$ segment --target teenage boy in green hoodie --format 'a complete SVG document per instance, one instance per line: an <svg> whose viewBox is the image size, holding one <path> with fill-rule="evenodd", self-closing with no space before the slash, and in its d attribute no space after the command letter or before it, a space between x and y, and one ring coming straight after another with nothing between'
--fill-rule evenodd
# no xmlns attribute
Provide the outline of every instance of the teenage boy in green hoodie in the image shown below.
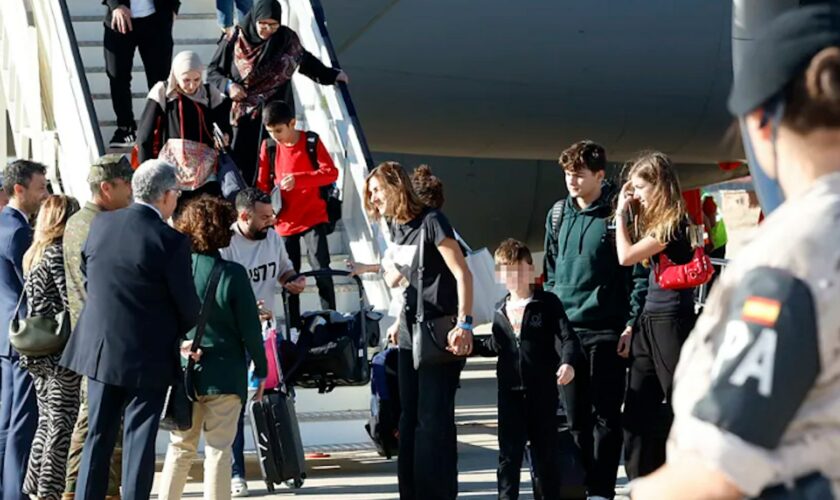
<svg viewBox="0 0 840 500"><path fill-rule="evenodd" d="M589 140L573 144L561 154L559 162L564 170L569 197L559 201L547 216L544 266L546 278L544 289L552 292L559 297L575 330L579 335L584 361L574 382L561 388L570 427L580 448L587 473L587 489L590 500L613 499L622 443L621 410L625 389L626 365L635 319L642 309L648 284L647 270L640 266L624 267L617 263L613 217L617 188L605 180L606 155L603 147Z"/></svg>

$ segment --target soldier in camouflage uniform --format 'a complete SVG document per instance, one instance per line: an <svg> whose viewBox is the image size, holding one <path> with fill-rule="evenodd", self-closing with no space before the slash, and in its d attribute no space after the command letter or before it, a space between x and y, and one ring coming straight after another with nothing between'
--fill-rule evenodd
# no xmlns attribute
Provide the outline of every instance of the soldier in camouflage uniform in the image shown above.
<svg viewBox="0 0 840 500"><path fill-rule="evenodd" d="M99 213L127 207L132 202L131 179L133 173L129 161L122 155L110 154L102 157L92 165L87 179L92 193L92 201L87 202L83 208L68 220L63 241L68 298L72 324L76 325L86 298L84 277L81 270L81 250L87 238L91 223ZM68 460L66 489L63 499L73 499L81 463L83 447L88 431L87 383L82 382L81 387L81 406L72 437ZM121 449L118 443L114 452L109 473L108 498L119 498L121 479Z"/></svg>
<svg viewBox="0 0 840 500"><path fill-rule="evenodd" d="M756 498L766 500L827 500L840 498L840 232L836 229L840 220L840 5L825 5L795 8L773 20L743 56L729 102L730 111L739 118L753 183L765 213L769 214L754 237L721 276L684 348L676 371L673 398L674 422L669 439L666 465L653 474L630 484L632 500L683 500Z"/></svg>

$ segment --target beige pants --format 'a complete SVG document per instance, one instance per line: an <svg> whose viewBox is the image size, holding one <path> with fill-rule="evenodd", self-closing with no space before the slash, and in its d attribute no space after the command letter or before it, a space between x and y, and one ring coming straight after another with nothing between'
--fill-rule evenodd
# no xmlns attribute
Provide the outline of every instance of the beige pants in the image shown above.
<svg viewBox="0 0 840 500"><path fill-rule="evenodd" d="M231 499L231 449L237 430L237 424L242 403L238 395L216 395L212 396L200 396L198 401L193 406L193 417L191 430L170 433L170 440L161 477L159 496L161 500L180 499L187 481L192 460L196 457L199 439L203 430L205 439L204 482L204 499Z"/></svg>

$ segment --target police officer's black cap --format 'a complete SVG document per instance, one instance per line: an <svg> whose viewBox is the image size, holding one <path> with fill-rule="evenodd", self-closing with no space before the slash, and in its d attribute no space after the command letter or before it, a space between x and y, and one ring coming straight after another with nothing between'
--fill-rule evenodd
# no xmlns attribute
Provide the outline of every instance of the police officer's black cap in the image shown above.
<svg viewBox="0 0 840 500"><path fill-rule="evenodd" d="M733 115L742 116L760 107L776 96L786 88L788 84L804 72L813 57L824 48L840 45L840 7L835 4L821 4L791 10L782 14L773 20L745 51L734 79L733 87L728 100L728 108Z"/></svg>

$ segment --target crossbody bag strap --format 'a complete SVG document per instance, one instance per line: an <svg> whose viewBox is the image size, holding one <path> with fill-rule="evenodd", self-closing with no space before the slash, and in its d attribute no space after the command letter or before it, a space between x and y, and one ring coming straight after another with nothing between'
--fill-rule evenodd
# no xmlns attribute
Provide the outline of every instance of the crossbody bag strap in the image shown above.
<svg viewBox="0 0 840 500"><path fill-rule="evenodd" d="M209 278L207 287L205 291L199 316L196 326L196 333L191 346L190 351L194 353L198 350L206 329L206 325L220 279L223 268L223 264L221 259L216 259ZM191 357L188 361L187 371L193 369L195 362Z"/></svg>
<svg viewBox="0 0 840 500"><path fill-rule="evenodd" d="M22 288L21 293L13 314L12 316L12 320L18 319L18 318L23 301L25 296L26 296L25 287L25 282Z"/></svg>
<svg viewBox="0 0 840 500"><path fill-rule="evenodd" d="M423 293L424 289L423 280L424 276L425 256L426 232L426 218L424 217L421 224L419 247L418 278L418 282L416 287L417 293L416 322L421 324L425 319L425 315Z"/></svg>

